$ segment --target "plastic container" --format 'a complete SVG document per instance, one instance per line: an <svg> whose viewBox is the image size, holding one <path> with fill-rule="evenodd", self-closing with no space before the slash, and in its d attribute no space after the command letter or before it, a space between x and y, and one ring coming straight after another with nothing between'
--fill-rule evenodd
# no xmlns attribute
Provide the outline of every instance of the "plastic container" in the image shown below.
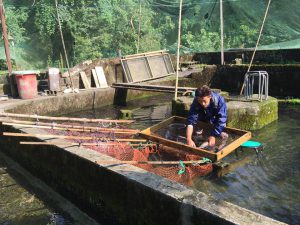
<svg viewBox="0 0 300 225"><path fill-rule="evenodd" d="M36 77L38 73L39 75L39 71L13 71L13 73L15 76L17 86L19 95L21 99L31 99L37 97L38 92L37 89L37 79Z"/></svg>
<svg viewBox="0 0 300 225"><path fill-rule="evenodd" d="M60 76L59 69L57 68L49 68L48 71L48 86L50 91L59 91L60 89Z"/></svg>

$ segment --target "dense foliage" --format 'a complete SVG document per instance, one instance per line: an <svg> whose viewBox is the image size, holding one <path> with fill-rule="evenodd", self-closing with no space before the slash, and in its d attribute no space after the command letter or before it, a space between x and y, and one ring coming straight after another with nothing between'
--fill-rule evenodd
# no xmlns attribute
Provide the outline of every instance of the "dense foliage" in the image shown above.
<svg viewBox="0 0 300 225"><path fill-rule="evenodd" d="M58 0L59 4L58 9L61 17L62 27L69 57L72 65L88 59L93 59L101 57L113 57L121 54L125 55L134 53L164 49L175 51L177 39L178 0ZM9 34L14 40L16 59L28 63L32 67L57 66L63 57L63 50L59 32L55 4L55 0L4 0ZM218 1L184 0L182 27L182 50L186 52L215 51L220 50L220 42ZM242 3L248 6L254 1L238 1L233 3L225 2L224 9L226 14L225 25L225 48L239 48L254 47L266 4L264 1L259 1L256 10L259 16L255 16L259 23L253 21L251 15L239 17L234 12L245 13L252 13L243 7ZM267 32L262 40L262 44L270 44L275 42L286 41L291 39L287 32L283 32L276 36L272 32ZM232 4L236 4L234 8ZM271 26L271 30L275 28Z"/></svg>

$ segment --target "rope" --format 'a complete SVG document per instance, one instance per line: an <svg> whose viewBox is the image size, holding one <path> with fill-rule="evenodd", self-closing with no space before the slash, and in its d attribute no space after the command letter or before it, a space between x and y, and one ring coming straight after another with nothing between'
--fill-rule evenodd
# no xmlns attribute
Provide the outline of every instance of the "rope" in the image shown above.
<svg viewBox="0 0 300 225"><path fill-rule="evenodd" d="M255 55L258 47L259 43L263 30L265 22L268 12L270 6L271 0L269 0L266 11L265 12L265 13L262 25L260 31L257 42L256 41L256 45L253 53L252 56L247 72L247 74L250 70L252 66ZM243 91L244 90L245 84L245 77L244 80L240 93L241 96Z"/></svg>

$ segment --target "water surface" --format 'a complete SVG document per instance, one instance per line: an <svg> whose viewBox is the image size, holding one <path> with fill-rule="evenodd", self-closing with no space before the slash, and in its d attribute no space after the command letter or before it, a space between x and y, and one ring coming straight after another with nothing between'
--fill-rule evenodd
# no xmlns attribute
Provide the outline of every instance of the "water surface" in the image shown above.
<svg viewBox="0 0 300 225"><path fill-rule="evenodd" d="M91 225L98 224L75 206L59 195L42 182L33 176L9 158L0 152L0 225L71 225L80 224Z"/></svg>
<svg viewBox="0 0 300 225"><path fill-rule="evenodd" d="M223 160L229 162L231 166L217 174L212 174L207 177L195 179L193 187L217 199L224 200L230 202L278 220L291 224L299 224L300 218L300 107L281 107L279 111L279 120L254 133L253 140L259 141L263 143L265 147L262 153L257 156L254 150L237 151L237 156L233 153ZM127 108L136 109L132 112L138 128L143 129L159 122L171 116L171 103L172 95L163 95L133 102L129 102ZM79 113L76 115L103 118L119 118L121 109L125 107L108 106L94 111L87 111Z"/></svg>

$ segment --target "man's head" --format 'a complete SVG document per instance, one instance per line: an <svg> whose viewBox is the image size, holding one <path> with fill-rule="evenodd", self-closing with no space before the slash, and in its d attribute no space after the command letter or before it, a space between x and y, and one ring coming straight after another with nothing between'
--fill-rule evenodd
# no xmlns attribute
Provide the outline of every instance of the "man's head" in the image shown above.
<svg viewBox="0 0 300 225"><path fill-rule="evenodd" d="M204 85L204 86L198 88L195 93L196 98L198 102L203 108L207 108L209 106L211 98L212 98L212 92L210 88L208 86Z"/></svg>

